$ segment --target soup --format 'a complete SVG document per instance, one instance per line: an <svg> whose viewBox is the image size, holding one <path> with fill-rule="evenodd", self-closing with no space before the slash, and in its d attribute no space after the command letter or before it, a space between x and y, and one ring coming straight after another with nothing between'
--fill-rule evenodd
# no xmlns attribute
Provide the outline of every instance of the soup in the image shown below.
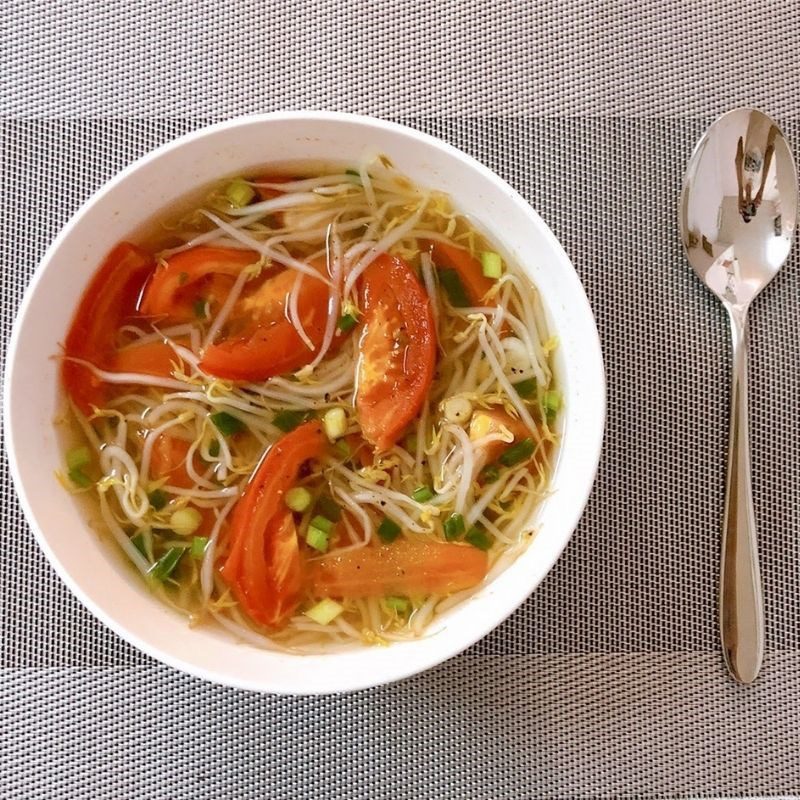
<svg viewBox="0 0 800 800"><path fill-rule="evenodd" d="M65 341L61 373L71 428L62 481L72 491L86 496L98 519L153 592L188 616L191 624L218 624L258 646L311 652L420 637L433 618L475 591L516 556L533 535L534 512L546 493L561 397L553 379L551 338L535 287L444 195L413 185L384 158L356 169L307 167L233 178L211 187L201 204L156 221L139 243L121 242L99 267L80 303Z"/></svg>

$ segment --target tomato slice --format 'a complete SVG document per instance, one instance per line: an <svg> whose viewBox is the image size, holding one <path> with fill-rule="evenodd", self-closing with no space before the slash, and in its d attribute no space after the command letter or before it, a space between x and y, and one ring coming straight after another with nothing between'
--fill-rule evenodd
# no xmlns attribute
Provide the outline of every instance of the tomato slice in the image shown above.
<svg viewBox="0 0 800 800"><path fill-rule="evenodd" d="M151 480L165 480L167 485L182 488L192 488L196 484L189 475L186 468L186 458L191 445L186 441L173 436L167 433L161 433L153 444L150 462L150 474ZM202 536L208 536L212 532L217 518L211 508L196 508L203 520L193 535ZM202 464L200 457L196 455L194 459L194 467L198 472L202 472Z"/></svg>
<svg viewBox="0 0 800 800"><path fill-rule="evenodd" d="M230 586L243 611L259 624L272 628L281 626L297 607L303 588L303 573L294 519L284 503L284 495L296 483L303 463L322 456L327 441L319 422L313 421L300 426L280 439L268 450L233 510L230 529L230 551L221 573Z"/></svg>
<svg viewBox="0 0 800 800"><path fill-rule="evenodd" d="M124 242L114 248L94 275L81 299L66 338L64 348L66 356L85 360L105 369L114 353L118 329L126 319L134 315L142 289L153 267L153 261L150 255L132 244ZM86 367L65 359L62 365L62 380L68 393L81 412L89 415L93 406L103 406L106 398L106 385Z"/></svg>
<svg viewBox="0 0 800 800"><path fill-rule="evenodd" d="M348 599L392 595L414 595L447 594L475 586L483 580L488 570L488 558L485 552L467 545L422 541L399 540L388 546L369 546L309 562L307 577L309 586L314 595Z"/></svg>
<svg viewBox="0 0 800 800"><path fill-rule="evenodd" d="M427 293L412 270L402 259L383 254L368 267L361 278L364 329L361 336L356 407L364 438L381 451L390 448L417 414L425 400L432 381L436 358L436 344L435 325Z"/></svg>
<svg viewBox="0 0 800 800"><path fill-rule="evenodd" d="M329 289L327 283L304 275L298 295L298 315L305 331L314 346L313 350L308 347L288 318L287 303L297 275L297 271L286 269L264 282L252 292L242 297L232 312L228 330L223 339L207 347L200 366L205 372L218 377L234 380L255 381L298 370L312 361L322 344L328 315ZM330 352L334 352L346 338L340 334L334 336ZM311 265L327 278L327 272L322 262Z"/></svg>
<svg viewBox="0 0 800 800"><path fill-rule="evenodd" d="M195 303L201 299L216 305L222 304L233 283L243 268L259 261L260 256L257 252L228 248L200 246L174 255L156 268L145 289L140 306L140 312L144 315L160 318L172 323L190 321L197 318Z"/></svg>
<svg viewBox="0 0 800 800"><path fill-rule="evenodd" d="M150 460L150 475L153 480L165 479L168 484L181 488L191 488L194 484L186 469L186 459L191 443L162 432L153 443Z"/></svg>
<svg viewBox="0 0 800 800"><path fill-rule="evenodd" d="M431 240L423 240L421 244L422 248L430 251L433 262L437 268L450 269L454 270L457 274L471 303L476 306L484 304L484 297L495 284L493 280L483 275L482 266L479 260L472 256L467 249L439 241ZM487 305L496 305L495 301L491 301Z"/></svg>
<svg viewBox="0 0 800 800"><path fill-rule="evenodd" d="M531 431L521 419L514 417L501 408L492 408L475 410L470 421L469 432L470 438L474 441L495 433L499 433L502 427L506 428L514 437L513 441L516 442L529 437L533 437L538 440L539 434ZM509 447L510 443L499 441L492 441L482 445L482 452L486 461L493 461Z"/></svg>
<svg viewBox="0 0 800 800"><path fill-rule="evenodd" d="M108 368L114 372L143 374L160 377L170 377L176 365L180 368L183 362L170 345L163 341L155 341L140 345L133 344L116 351L111 357Z"/></svg>

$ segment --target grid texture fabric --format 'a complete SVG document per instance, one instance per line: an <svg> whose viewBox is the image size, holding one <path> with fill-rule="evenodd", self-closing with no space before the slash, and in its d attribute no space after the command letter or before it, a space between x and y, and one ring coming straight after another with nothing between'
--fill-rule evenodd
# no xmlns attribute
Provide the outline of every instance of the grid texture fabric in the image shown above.
<svg viewBox="0 0 800 800"><path fill-rule="evenodd" d="M797 777L800 657L771 653L760 685L747 690L720 679L716 654L662 654L506 657L469 655L412 680L364 693L324 698L278 698L234 691L201 683L161 667L24 669L7 673L0 687L0 702L17 710L3 732L16 743L0 778L0 795L48 800L245 798L406 800L456 798L475 800L518 800L535 797L787 796Z"/></svg>
<svg viewBox="0 0 800 800"><path fill-rule="evenodd" d="M537 797L790 796L800 794L800 433L795 402L800 390L800 257L797 253L752 308L751 408L754 486L767 614L767 659L761 680L747 690L728 681L718 653L715 602L724 478L730 357L725 312L692 275L680 249L675 220L681 176L692 147L712 117L735 104L754 103L779 116L790 143L800 142L797 5L762 2L496 2L182 2L74 2L40 4L24 1L3 8L0 104L0 358L25 286L50 240L86 198L121 168L158 145L210 121L242 113L283 108L327 108L380 114L439 136L478 158L517 188L549 223L576 265L597 318L608 374L608 426L598 481L575 537L548 578L519 612L470 651L427 674L386 688L329 699L270 698L214 687L164 668L120 640L87 613L55 577L21 516L3 459L0 476L0 798L338 798L514 800Z"/></svg>
<svg viewBox="0 0 800 800"><path fill-rule="evenodd" d="M33 0L4 4L8 7L0 28L6 32L4 88L8 113L23 116L223 116L291 108L338 108L386 116L438 115L673 116L716 114L720 108L753 103L781 116L794 111L799 71L795 35L797 2L722 0L512 0L326 0L63 0L43 6Z"/></svg>

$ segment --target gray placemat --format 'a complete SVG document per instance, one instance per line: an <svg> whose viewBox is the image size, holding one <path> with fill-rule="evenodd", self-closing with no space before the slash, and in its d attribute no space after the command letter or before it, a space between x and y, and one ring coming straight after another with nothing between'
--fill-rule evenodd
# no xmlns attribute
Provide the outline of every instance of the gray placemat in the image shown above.
<svg viewBox="0 0 800 800"><path fill-rule="evenodd" d="M241 113L291 107L320 107L376 113L437 135L481 159L516 187L547 220L573 259L595 311L606 360L609 394L607 437L596 489L572 543L543 585L518 613L469 652L425 675L389 687L333 699L268 698L210 686L160 666L123 643L82 609L51 571L20 514L4 460L0 466L0 794L3 798L416 798L498 800L559 796L782 796L800 793L800 531L797 402L800 391L799 254L754 305L751 384L755 495L768 616L766 665L757 686L745 689L728 682L718 653L714 610L724 469L729 361L725 315L686 267L674 227L681 174L693 144L711 117L737 103L756 103L779 117L791 142L800 143L798 5L769 3L611 2L298 2L112 2L6 3L0 28L4 83L0 87L0 330L3 354L13 317L32 270L55 233L91 192L139 154L201 124Z"/></svg>

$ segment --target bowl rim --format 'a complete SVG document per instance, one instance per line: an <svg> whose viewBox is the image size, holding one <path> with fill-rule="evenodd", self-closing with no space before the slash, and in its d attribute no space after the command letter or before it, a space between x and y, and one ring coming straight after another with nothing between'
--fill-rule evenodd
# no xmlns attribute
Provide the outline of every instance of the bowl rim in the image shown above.
<svg viewBox="0 0 800 800"><path fill-rule="evenodd" d="M475 158L445 141L406 125L366 115L343 112L342 111L277 111L239 116L196 129L161 145L130 163L97 189L64 224L37 264L17 309L7 349L3 384L3 421L10 474L28 525L49 562L66 586L93 615L124 640L154 659L193 676L220 685L271 694L336 694L361 690L398 681L430 669L464 651L508 619L533 593L552 569L574 534L594 486L601 454L606 422L606 383L604 362L596 321L583 286L571 260L550 228L528 202L507 182ZM311 123L342 122L383 130L417 140L462 162L500 190L527 216L550 247L569 268L573 291L570 301L579 306L577 313L591 322L591 335L585 343L599 372L600 383L594 388L598 422L584 443L584 456L591 467L580 493L572 495L573 509L564 525L565 532L537 582L519 593L514 602L504 607L501 614L459 637L458 647L441 652L433 650L424 658L396 659L394 665L376 680L346 681L346 688L327 691L307 690L301 685L289 688L265 686L263 681L243 679L224 672L198 666L191 659L177 656L133 633L88 595L55 553L39 524L21 476L12 418L13 374L24 321L37 288L51 262L74 227L117 186L146 165L196 140L249 125L301 120Z"/></svg>

